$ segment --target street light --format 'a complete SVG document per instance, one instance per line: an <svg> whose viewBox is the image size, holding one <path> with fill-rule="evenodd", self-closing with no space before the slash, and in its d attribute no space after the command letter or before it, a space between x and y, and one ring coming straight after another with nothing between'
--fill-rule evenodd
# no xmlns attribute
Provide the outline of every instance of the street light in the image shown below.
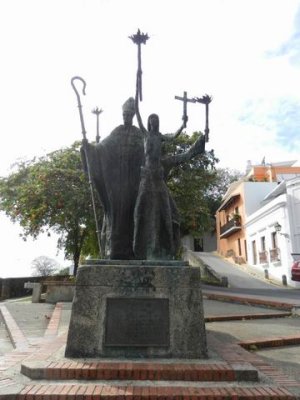
<svg viewBox="0 0 300 400"><path fill-rule="evenodd" d="M282 227L277 221L274 225L275 230L277 233L281 233L280 232L282 228Z"/></svg>
<svg viewBox="0 0 300 400"><path fill-rule="evenodd" d="M276 233L278 233L283 236L287 238L290 236L286 233L281 233L282 226L277 222L274 225L274 226Z"/></svg>

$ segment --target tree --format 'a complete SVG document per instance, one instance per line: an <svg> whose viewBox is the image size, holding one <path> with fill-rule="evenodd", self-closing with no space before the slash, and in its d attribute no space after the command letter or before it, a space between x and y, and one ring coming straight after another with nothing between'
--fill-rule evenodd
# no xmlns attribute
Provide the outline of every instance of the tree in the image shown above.
<svg viewBox="0 0 300 400"><path fill-rule="evenodd" d="M32 267L33 271L32 275L35 276L49 276L55 274L55 271L56 273L59 266L59 265L55 260L46 256L42 256L35 258L32 262Z"/></svg>
<svg viewBox="0 0 300 400"><path fill-rule="evenodd" d="M97 255L96 232L88 183L83 171L79 149L81 144L77 142L69 148L58 150L37 159L19 162L15 166L16 170L7 177L0 179L0 207L10 218L14 222L19 222L23 230L23 240L29 235L35 238L42 232L48 232L49 237L51 229L59 235L58 248L63 248L66 258L72 258L74 263L74 274L76 274L81 254ZM97 204L99 222L102 219L102 209L98 201Z"/></svg>
<svg viewBox="0 0 300 400"><path fill-rule="evenodd" d="M234 170L227 168L217 168L215 172L216 172L215 180L214 184L210 189L207 194L209 196L211 205L210 206L213 215L215 215L216 211L222 203L222 200L226 193L231 183L240 179L245 175L238 170Z"/></svg>
<svg viewBox="0 0 300 400"><path fill-rule="evenodd" d="M0 178L0 207L10 218L14 222L19 222L23 230L23 240L28 236L35 238L44 231L50 236L52 230L59 235L58 248L63 248L66 258L73 258L75 276L81 255L99 256L99 252L97 242L96 231L89 188L86 176L83 171L79 149L81 144L77 142L68 148L58 150L37 159L16 163L15 168L16 172L12 172L8 177ZM215 228L214 215L230 182L240 176L237 171L233 172L229 170L216 169L215 165L218 161L212 150L170 170L167 183L179 210L181 218L181 230L183 234L190 233L196 237L202 235L205 231ZM192 143L199 137L199 133L195 133L190 137L183 133L173 142L168 142L164 151L168 154L179 154L188 150ZM97 196L95 196L98 215L99 226L101 226L103 211Z"/></svg>
<svg viewBox="0 0 300 400"><path fill-rule="evenodd" d="M205 231L213 230L215 227L215 213L220 204L225 193L228 187L231 182L240 178L242 174L240 172L227 169L216 168L216 164L220 161L215 157L214 151L212 150L195 157L187 163L184 163L172 169L169 174L167 180L167 184L178 207L181 218L181 233L185 235L189 233L196 237L202 236ZM165 147L166 154L179 154L187 151L190 146L196 141L201 133L195 131L191 137L186 134L182 134L174 141Z"/></svg>
<svg viewBox="0 0 300 400"><path fill-rule="evenodd" d="M178 208L181 218L181 230L182 234L190 233L195 236L199 236L212 227L211 215L207 193L214 183L216 174L215 169L215 165L218 161L214 154L213 150L195 157L188 162L180 165L171 170L167 178L167 183ZM191 137L186 134L182 134L174 141L166 145L165 152L168 154L180 154L186 152L189 148L199 137L200 133L195 132Z"/></svg>

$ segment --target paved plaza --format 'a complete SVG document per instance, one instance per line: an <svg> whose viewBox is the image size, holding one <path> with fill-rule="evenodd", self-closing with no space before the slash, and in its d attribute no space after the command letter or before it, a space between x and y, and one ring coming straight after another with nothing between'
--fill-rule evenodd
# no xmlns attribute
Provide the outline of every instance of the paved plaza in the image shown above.
<svg viewBox="0 0 300 400"><path fill-rule="evenodd" d="M228 390L227 395L234 391L243 390L243 395L248 391L249 396L239 398L259 398L255 390L269 390L270 398L296 398L300 391L300 329L300 317L292 314L291 310L283 310L267 307L241 304L236 302L210 300L213 289L208 290L204 289L203 294L209 354L209 359L193 363L189 360L175 360L177 371L181 368L186 378L186 368L210 368L210 372L218 368L218 380L223 380L221 388ZM58 303L54 305L44 303L32 304L29 297L15 301L8 301L0 303L1 316L0 325L0 398L8 399L21 398L27 399L26 392L33 390L32 378L36 385L34 390L42 392L61 390L63 386L70 386L75 394L92 391L97 392L98 385L104 381L100 379L91 387L92 365L99 371L101 360L73 360L64 358L64 352L71 310L71 303ZM118 378L121 373L106 364L105 377L111 371L110 384L120 388ZM212 393L219 387L219 382L193 382L193 388L205 388ZM178 382L172 382L172 387L189 388L191 377ZM250 378L253 371L257 371L259 378L259 387L257 382L252 382ZM131 379L122 382L123 387L132 384L133 375L139 372L132 372ZM138 360L133 360L132 371L141 367ZM229 377L236 367L236 381L230 381ZM163 380L157 387L167 387L169 380ZM74 376L66 374L66 368L70 369L72 365ZM83 365L89 380L83 380ZM51 385L45 377L50 377L49 366L52 372ZM137 380L134 384L142 386L142 380ZM148 385L156 382L148 379ZM160 363L171 362L160 359ZM44 397L27 397L34 398L44 399ZM243 365L243 374L239 368ZM151 365L156 360L149 360ZM153 369L159 368L155 363ZM123 366L119 362L118 369ZM65 381L61 380L65 373ZM277 392L281 387L282 392Z"/></svg>

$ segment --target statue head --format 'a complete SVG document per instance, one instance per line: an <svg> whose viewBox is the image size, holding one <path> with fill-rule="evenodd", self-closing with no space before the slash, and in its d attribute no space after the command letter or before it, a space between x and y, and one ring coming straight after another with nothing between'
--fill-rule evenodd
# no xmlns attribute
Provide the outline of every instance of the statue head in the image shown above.
<svg viewBox="0 0 300 400"><path fill-rule="evenodd" d="M156 114L150 114L148 118L148 122L147 127L148 131L154 131L159 132L159 116Z"/></svg>
<svg viewBox="0 0 300 400"><path fill-rule="evenodd" d="M135 114L135 102L133 97L131 97L122 105L123 115L124 125L126 126L130 126L132 125L132 121Z"/></svg>

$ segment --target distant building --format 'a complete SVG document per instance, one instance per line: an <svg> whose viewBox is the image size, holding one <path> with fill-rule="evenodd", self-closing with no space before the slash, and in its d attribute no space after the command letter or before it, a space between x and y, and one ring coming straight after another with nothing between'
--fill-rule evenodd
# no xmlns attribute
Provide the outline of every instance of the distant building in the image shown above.
<svg viewBox="0 0 300 400"><path fill-rule="evenodd" d="M259 214L260 210L264 207L272 195L278 193L279 183L299 179L300 173L300 167L293 167L295 161L269 164L251 165L248 161L247 170L247 174L241 179L231 184L216 214L217 250L220 255L227 257L232 257L235 262L240 264L247 262L251 264L256 265L263 260L263 252L268 251L269 262L272 254L272 259L276 259L276 245L275 241L277 237L274 233L275 229L269 223L268 240L262 238L258 245L257 240L252 239L256 228L250 222L255 214ZM268 221L261 221L259 229L263 229L264 224ZM284 227L286 226L282 220L281 218L278 223ZM285 264L287 265L291 260L286 259ZM279 279L279 273L275 276ZM250 225L252 230L250 235Z"/></svg>
<svg viewBox="0 0 300 400"><path fill-rule="evenodd" d="M195 238L191 235L186 235L181 238L181 243L184 248L190 250L197 252L209 252L216 251L217 247L216 232L214 231L210 231L212 232L205 232L201 237L197 238Z"/></svg>
<svg viewBox="0 0 300 400"><path fill-rule="evenodd" d="M264 270L266 275L270 277L296 287L300 287L300 283L291 281L291 268L294 260L300 258L300 175L298 177L283 181L263 199L261 207L248 218L245 224L245 228L248 245L248 263L254 266L259 270Z"/></svg>

